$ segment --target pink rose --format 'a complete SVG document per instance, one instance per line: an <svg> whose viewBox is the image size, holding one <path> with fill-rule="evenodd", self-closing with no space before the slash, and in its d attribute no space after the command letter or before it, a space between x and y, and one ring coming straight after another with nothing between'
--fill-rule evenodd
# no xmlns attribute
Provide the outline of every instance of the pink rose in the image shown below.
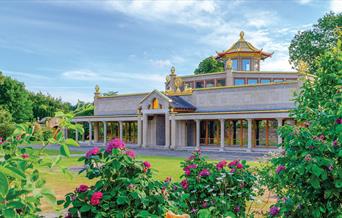
<svg viewBox="0 0 342 218"><path fill-rule="evenodd" d="M242 169L243 168L243 164L239 163L235 166L239 169Z"/></svg>
<svg viewBox="0 0 342 218"><path fill-rule="evenodd" d="M103 195L102 192L95 192L91 197L91 202L90 200L91 205L95 206L99 204L101 199L102 199Z"/></svg>
<svg viewBox="0 0 342 218"><path fill-rule="evenodd" d="M128 150L127 152L126 150L126 155L133 159L137 156L136 155L134 151L132 150Z"/></svg>
<svg viewBox="0 0 342 218"><path fill-rule="evenodd" d="M227 161L225 160L220 161L219 164L218 162L216 166L217 170L221 170L227 165Z"/></svg>
<svg viewBox="0 0 342 218"><path fill-rule="evenodd" d="M144 167L147 169L151 168L151 164L147 161L146 161L144 162L143 163Z"/></svg>
<svg viewBox="0 0 342 218"><path fill-rule="evenodd" d="M99 148L97 147L95 147L93 148L87 152L85 156L88 158L94 155L97 155L99 152Z"/></svg>
<svg viewBox="0 0 342 218"><path fill-rule="evenodd" d="M24 159L25 159L29 158L29 154L25 154L27 153L23 154L20 156Z"/></svg>
<svg viewBox="0 0 342 218"><path fill-rule="evenodd" d="M117 138L110 140L108 143L105 151L108 153L111 153L113 149L121 149L121 150L125 148L125 143L124 145L123 141L118 138Z"/></svg>
<svg viewBox="0 0 342 218"><path fill-rule="evenodd" d="M187 189L188 187L188 181L185 179L181 181L181 186L184 188L182 189Z"/></svg>
<svg viewBox="0 0 342 218"><path fill-rule="evenodd" d="M87 191L89 187L86 185L83 184L81 185L77 188L77 192L86 192Z"/></svg>
<svg viewBox="0 0 342 218"><path fill-rule="evenodd" d="M207 169L203 169L199 174L199 176L203 177L211 175L210 174L210 173Z"/></svg>
<svg viewBox="0 0 342 218"><path fill-rule="evenodd" d="M237 160L235 160L231 162L228 164L229 169L230 168L231 168L236 165L239 161Z"/></svg>
<svg viewBox="0 0 342 218"><path fill-rule="evenodd" d="M282 171L286 169L285 166L281 165L277 167L276 172L278 174Z"/></svg>

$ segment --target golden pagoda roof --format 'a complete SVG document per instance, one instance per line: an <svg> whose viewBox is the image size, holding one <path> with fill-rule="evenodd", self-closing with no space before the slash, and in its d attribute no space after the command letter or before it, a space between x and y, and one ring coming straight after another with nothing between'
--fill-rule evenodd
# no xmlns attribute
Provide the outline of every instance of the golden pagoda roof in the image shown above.
<svg viewBox="0 0 342 218"><path fill-rule="evenodd" d="M217 57L215 58L220 58L225 57L229 58L239 56L242 54L252 54L258 56L263 60L267 58L272 56L273 53L264 52L262 49L260 50L256 48L250 43L244 39L244 33L242 30L240 33L240 39L236 42L228 49L222 52L215 52L217 53Z"/></svg>

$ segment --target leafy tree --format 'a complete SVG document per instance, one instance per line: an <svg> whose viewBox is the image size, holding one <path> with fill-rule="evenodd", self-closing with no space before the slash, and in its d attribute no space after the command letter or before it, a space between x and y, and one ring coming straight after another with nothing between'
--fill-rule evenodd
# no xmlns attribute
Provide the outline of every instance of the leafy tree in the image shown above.
<svg viewBox="0 0 342 218"><path fill-rule="evenodd" d="M59 98L55 98L48 94L49 95L45 95L41 92L37 92L39 93L30 93L30 98L33 103L33 117L36 118L52 117L58 111L69 112L73 109L70 103L61 102L63 101Z"/></svg>
<svg viewBox="0 0 342 218"><path fill-rule="evenodd" d="M111 96L116 95L119 93L116 91L111 91L104 93L101 95L106 96Z"/></svg>
<svg viewBox="0 0 342 218"><path fill-rule="evenodd" d="M14 123L12 119L12 115L6 110L0 107L0 138L2 138L2 140L0 140L1 141L8 137L13 131L14 129Z"/></svg>
<svg viewBox="0 0 342 218"><path fill-rule="evenodd" d="M29 94L25 88L24 84L13 79L9 77L3 76L0 71L0 106L2 106L12 114L14 121L19 123L32 120L33 116L32 109L32 102L30 98L29 99Z"/></svg>
<svg viewBox="0 0 342 218"><path fill-rule="evenodd" d="M306 61L310 68L310 72L316 72L317 68L315 68L315 62L318 57L323 54L326 50L330 49L335 46L338 38L337 27L342 27L342 13L336 13L330 12L323 17L319 19L317 24L314 25L312 29L305 31L298 32L295 36L290 45L289 48L290 63L296 67L301 59Z"/></svg>
<svg viewBox="0 0 342 218"><path fill-rule="evenodd" d="M317 59L314 68L317 69L316 76L312 79L305 80L301 90L295 100L297 107L292 113L292 117L298 122L304 124L301 126L285 126L280 129L280 134L284 141L281 145L285 149L280 155L271 159L271 167L264 170L264 180L266 185L278 195L279 199L277 203L271 207L269 216L298 217L339 217L342 213L341 201L342 197L342 47L340 39L337 45L332 51L327 52Z"/></svg>
<svg viewBox="0 0 342 218"><path fill-rule="evenodd" d="M194 74L203 74L216 72L220 72L224 71L224 65L223 63L218 61L214 58L213 57L209 57L201 61L197 68L195 69Z"/></svg>

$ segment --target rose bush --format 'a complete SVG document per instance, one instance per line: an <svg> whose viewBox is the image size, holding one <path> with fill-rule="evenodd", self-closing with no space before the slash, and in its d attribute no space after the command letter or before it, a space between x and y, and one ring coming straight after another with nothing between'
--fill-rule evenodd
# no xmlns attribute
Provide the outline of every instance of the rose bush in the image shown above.
<svg viewBox="0 0 342 218"><path fill-rule="evenodd" d="M182 181L178 184L174 185L173 189L176 194L172 195L179 209L194 216L205 217L225 217L229 216L233 217L246 215L246 202L251 199L254 195L253 189L255 178L248 170L249 166L243 161L236 160L229 163L224 160L216 164L209 162L202 156L200 151L196 151L185 161L180 165L183 167L184 173L182 176Z"/></svg>
<svg viewBox="0 0 342 218"><path fill-rule="evenodd" d="M341 120L342 116L342 52L341 41L339 41L336 48L322 56L317 63L317 68L316 77L305 80L302 88L296 99L297 108L292 112L292 116L296 121L302 125L282 127L279 132L283 139L282 146L284 150L281 154L271 159L271 165L261 170L262 182L278 195L278 202L271 206L268 216L273 217L281 216L284 217L339 217L342 213L342 209L341 205L342 199L342 128Z"/></svg>
<svg viewBox="0 0 342 218"><path fill-rule="evenodd" d="M69 146L77 146L77 143L71 139L65 139L61 130L64 127L77 130L81 133L83 132L82 128L78 125L74 125L70 123L72 115L59 113L56 115L60 120L61 124L55 132L56 134L47 140L40 137L43 130L39 129L35 124L24 124L18 125L11 136L0 140L0 217L38 217L39 215L42 197L44 198L56 207L56 199L54 193L45 187L45 180L41 177L40 170L45 168L48 169L58 165L61 159L60 155L56 157L51 157L47 155L46 150L48 144L59 144L61 149L61 153L64 157L69 155ZM29 144L33 141L38 141L43 145L38 149L33 149Z"/></svg>
<svg viewBox="0 0 342 218"><path fill-rule="evenodd" d="M66 199L62 202L65 208L68 208L68 216L73 217L154 217L164 216L168 209L175 210L171 201L169 201L169 194L167 188L171 180L169 179L163 182L152 179L152 172L151 165L148 161L143 162L135 159L135 154L133 150L128 150L120 139L114 139L109 141L105 149L100 149L95 147L88 151L85 156L78 160L84 161L85 167L84 171L86 172L86 177L90 179L97 179L96 184L90 187L85 185L81 185L73 192L66 195Z"/></svg>

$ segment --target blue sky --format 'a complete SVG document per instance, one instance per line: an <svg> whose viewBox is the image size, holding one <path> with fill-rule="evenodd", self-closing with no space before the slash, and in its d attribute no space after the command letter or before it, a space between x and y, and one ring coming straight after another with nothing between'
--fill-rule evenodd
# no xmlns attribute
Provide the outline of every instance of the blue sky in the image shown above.
<svg viewBox="0 0 342 218"><path fill-rule="evenodd" d="M251 0L229 1L166 1L35 1L5 1L0 2L0 69L5 75L9 75L25 83L29 90L47 92L54 96L73 103L79 100L92 101L95 84L99 84L102 91L118 91L122 93L149 91L163 88L164 79L172 66L176 66L176 72L180 75L191 74L201 60L227 48L238 39L240 30L245 31L245 38L257 47L274 53L273 57L261 64L262 70L278 70L287 71L292 69L288 62L288 46L296 31L307 29L328 11L342 12L342 0L297 0L279 1L271 0L257 1Z"/></svg>

